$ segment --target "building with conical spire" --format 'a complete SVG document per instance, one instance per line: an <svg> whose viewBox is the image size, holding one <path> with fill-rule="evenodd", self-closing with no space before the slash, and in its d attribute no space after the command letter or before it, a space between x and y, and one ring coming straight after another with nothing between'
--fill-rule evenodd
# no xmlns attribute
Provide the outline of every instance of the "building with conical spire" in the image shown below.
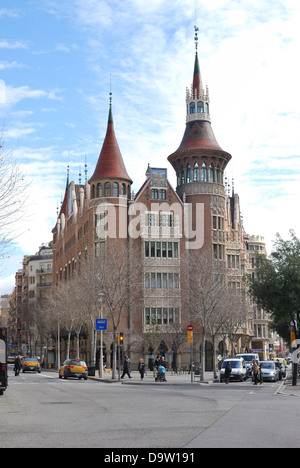
<svg viewBox="0 0 300 468"><path fill-rule="evenodd" d="M68 182L66 192L53 234L53 281L56 288L71 280L75 273L79 271L84 260L96 258L105 261L110 243L121 252L121 247L127 250L128 270L135 269L139 271L138 298L135 304L127 304L117 329L124 333L124 343L134 365L142 357L151 369L156 354L164 355L171 368L187 367L190 359L189 346L186 342L186 328L190 321L184 297L189 284L186 266L191 253L201 249L209 254L215 273L222 272L226 280L226 285L235 289L243 289L243 276L249 269L249 256L247 250L248 237L244 230L238 195L231 190L224 172L232 156L220 146L213 132L208 88L203 86L198 57L198 29L195 27L195 59L192 86L186 92L186 123L182 139L178 147L168 158L176 174L177 185L174 189L168 179L167 169L147 166L146 176L135 196L131 190L132 180L128 174L118 143L114 128L111 95L106 133L93 175L84 185ZM251 351L251 341L254 334L250 322L244 324L236 331L233 352ZM105 336L104 353L108 368L112 365L111 345L116 338L110 317L108 315L108 329ZM201 328L195 326L194 358L195 364L201 364L200 344ZM207 337L205 361L206 370L211 370L213 359L211 339ZM224 354L223 337L218 336L216 346L217 354ZM92 361L89 348L87 344L81 358ZM86 344L89 340L91 329L86 338Z"/></svg>

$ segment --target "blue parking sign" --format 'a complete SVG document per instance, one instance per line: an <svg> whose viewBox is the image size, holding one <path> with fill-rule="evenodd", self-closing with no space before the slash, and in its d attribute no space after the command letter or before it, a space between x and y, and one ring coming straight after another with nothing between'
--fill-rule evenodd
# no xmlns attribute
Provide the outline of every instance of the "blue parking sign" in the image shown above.
<svg viewBox="0 0 300 468"><path fill-rule="evenodd" d="M96 328L95 326L96 331L107 331L107 319L96 319Z"/></svg>

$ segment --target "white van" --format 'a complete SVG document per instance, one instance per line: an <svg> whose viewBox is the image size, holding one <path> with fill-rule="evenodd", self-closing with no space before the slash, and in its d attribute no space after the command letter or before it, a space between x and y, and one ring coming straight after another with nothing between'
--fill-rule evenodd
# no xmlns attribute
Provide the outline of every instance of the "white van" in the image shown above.
<svg viewBox="0 0 300 468"><path fill-rule="evenodd" d="M252 361L255 360L259 365L260 360L259 355L256 353L240 353L242 354L237 354L236 357L243 358L245 362L247 372L247 376L249 377L252 376Z"/></svg>
<svg viewBox="0 0 300 468"><path fill-rule="evenodd" d="M245 364L244 360L241 358L236 357L234 358L228 358L224 360L220 373L220 382L224 381L225 375L225 369L228 362L230 362L232 370L230 376L230 380L237 380L242 382L247 379L247 376Z"/></svg>

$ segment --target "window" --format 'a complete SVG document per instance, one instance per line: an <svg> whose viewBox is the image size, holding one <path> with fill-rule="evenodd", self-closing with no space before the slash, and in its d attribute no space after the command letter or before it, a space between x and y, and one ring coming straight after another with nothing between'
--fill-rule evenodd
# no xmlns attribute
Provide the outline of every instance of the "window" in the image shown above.
<svg viewBox="0 0 300 468"><path fill-rule="evenodd" d="M166 200L166 190L162 189L161 189L159 193L159 196L160 200Z"/></svg>
<svg viewBox="0 0 300 468"><path fill-rule="evenodd" d="M183 168L181 171L181 184L185 184L185 174Z"/></svg>
<svg viewBox="0 0 300 468"><path fill-rule="evenodd" d="M159 307L157 308L145 308L144 315L145 325L150 325L161 324L166 325L175 323L180 323L180 308L163 308Z"/></svg>
<svg viewBox="0 0 300 468"><path fill-rule="evenodd" d="M199 182L199 168L197 163L196 162L194 166L193 177L193 181L195 182Z"/></svg>
<svg viewBox="0 0 300 468"><path fill-rule="evenodd" d="M146 213L146 226L149 227L155 227L156 225L156 213L153 213L150 212Z"/></svg>
<svg viewBox="0 0 300 468"><path fill-rule="evenodd" d="M119 184L116 182L114 182L113 185L113 196L115 197L119 197Z"/></svg>
<svg viewBox="0 0 300 468"><path fill-rule="evenodd" d="M126 185L124 182L121 187L121 194L122 196L126 196Z"/></svg>
<svg viewBox="0 0 300 468"><path fill-rule="evenodd" d="M192 179L191 181L191 169L189 165L188 166L186 170L186 181L187 183L191 183Z"/></svg>
<svg viewBox="0 0 300 468"><path fill-rule="evenodd" d="M194 114L195 112L195 102L191 102L190 105L190 114Z"/></svg>
<svg viewBox="0 0 300 468"><path fill-rule="evenodd" d="M104 186L104 196L106 197L110 197L111 195L111 187L110 183L106 182Z"/></svg>
<svg viewBox="0 0 300 468"><path fill-rule="evenodd" d="M207 169L205 163L202 164L201 173L201 179L203 182L207 182Z"/></svg>
<svg viewBox="0 0 300 468"><path fill-rule="evenodd" d="M160 226L163 227L172 227L173 225L173 215L169 213L161 213L160 216Z"/></svg>
<svg viewBox="0 0 300 468"><path fill-rule="evenodd" d="M146 272L144 277L145 289L180 289L180 280L179 273L170 273L162 272L164 273L152 272Z"/></svg>
<svg viewBox="0 0 300 468"><path fill-rule="evenodd" d="M144 252L145 258L179 258L179 242L161 242L149 241L145 241L144 248Z"/></svg>
<svg viewBox="0 0 300 468"><path fill-rule="evenodd" d="M99 183L97 185L97 196L96 194L97 198L103 197L102 196L102 185L103 184Z"/></svg>
<svg viewBox="0 0 300 468"><path fill-rule="evenodd" d="M154 200L158 200L159 198L159 191L156 189L152 189L152 199Z"/></svg>
<svg viewBox="0 0 300 468"><path fill-rule="evenodd" d="M214 167L211 165L209 169L209 182L215 182L215 176Z"/></svg>
<svg viewBox="0 0 300 468"><path fill-rule="evenodd" d="M198 101L197 106L197 112L200 113L204 113L204 105L202 101Z"/></svg>
<svg viewBox="0 0 300 468"><path fill-rule="evenodd" d="M91 198L94 199L95 197L95 187L96 186L92 185L92 193Z"/></svg>

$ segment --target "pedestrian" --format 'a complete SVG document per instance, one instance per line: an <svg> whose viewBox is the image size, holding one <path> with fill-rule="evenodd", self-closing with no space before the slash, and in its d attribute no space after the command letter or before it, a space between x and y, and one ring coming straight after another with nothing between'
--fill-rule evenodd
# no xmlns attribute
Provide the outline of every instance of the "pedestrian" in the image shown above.
<svg viewBox="0 0 300 468"><path fill-rule="evenodd" d="M21 366L21 360L20 355L18 355L15 360L14 365L15 376L18 376L20 372Z"/></svg>
<svg viewBox="0 0 300 468"><path fill-rule="evenodd" d="M124 361L123 368L123 372L121 378L122 380L126 374L127 374L129 378L131 378L130 373L130 361L127 355L126 354Z"/></svg>
<svg viewBox="0 0 300 468"><path fill-rule="evenodd" d="M257 384L259 380L259 367L256 361L254 360L252 360L252 365L254 381L254 385L258 385Z"/></svg>
<svg viewBox="0 0 300 468"><path fill-rule="evenodd" d="M141 380L143 380L145 373L146 369L145 364L142 358L141 358L138 365L138 370L140 374L141 378Z"/></svg>
<svg viewBox="0 0 300 468"><path fill-rule="evenodd" d="M224 379L226 384L230 383L229 382L230 376L232 371L231 362L228 361L226 366L225 369L225 379Z"/></svg>
<svg viewBox="0 0 300 468"><path fill-rule="evenodd" d="M160 357L158 356L156 356L154 363L155 370L157 371L160 364Z"/></svg>
<svg viewBox="0 0 300 468"><path fill-rule="evenodd" d="M159 362L159 366L163 366L163 367L167 368L167 361L166 363L165 358L166 357L162 356Z"/></svg>

